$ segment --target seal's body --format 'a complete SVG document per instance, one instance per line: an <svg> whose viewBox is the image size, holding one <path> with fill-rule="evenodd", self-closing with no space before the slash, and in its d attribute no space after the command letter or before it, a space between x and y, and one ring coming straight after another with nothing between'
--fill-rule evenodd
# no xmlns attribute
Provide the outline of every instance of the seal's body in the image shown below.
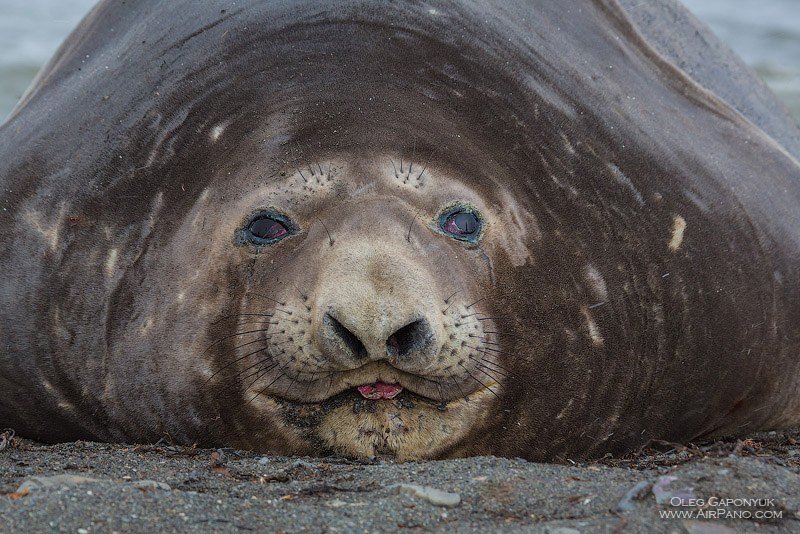
<svg viewBox="0 0 800 534"><path fill-rule="evenodd" d="M0 131L0 182L2 193L0 268L0 422L41 440L153 441L167 435L176 442L234 446L286 454L389 455L400 459L492 454L547 459L626 451L655 439L686 440L800 423L800 173L796 129L755 78L718 49L730 68L719 73L696 62L710 36L703 30L679 49L665 35L685 30L676 17L695 22L671 2L639 9L604 0L569 5L553 0L497 4L350 2L105 2L94 9L46 68Z"/></svg>

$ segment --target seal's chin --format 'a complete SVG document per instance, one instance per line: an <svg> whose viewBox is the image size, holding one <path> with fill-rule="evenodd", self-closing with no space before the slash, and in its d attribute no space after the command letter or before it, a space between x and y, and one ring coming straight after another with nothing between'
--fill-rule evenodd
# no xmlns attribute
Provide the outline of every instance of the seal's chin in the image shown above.
<svg viewBox="0 0 800 534"><path fill-rule="evenodd" d="M458 455L460 445L467 436L484 425L487 408L495 396L487 390L477 390L468 396L447 400L438 400L419 394L404 382L372 381L366 383L362 381L318 402L300 402L278 397L271 397L282 421L293 429L298 444L305 444L297 450L305 454L328 454L356 458L385 457L399 461L427 459L451 454Z"/></svg>
<svg viewBox="0 0 800 534"><path fill-rule="evenodd" d="M487 406L497 396L490 388L470 389L453 396L434 375L425 377L391 369L388 364L373 366L369 364L363 368L327 376L333 379L301 384L290 393L298 390L310 392L304 396L270 395L269 399L278 410L283 422L293 428L299 443L305 443L309 449L297 449L309 454L333 454L348 457L390 457L400 461L438 457L455 449L476 427L483 425ZM312 397L314 390L328 394L317 398Z"/></svg>

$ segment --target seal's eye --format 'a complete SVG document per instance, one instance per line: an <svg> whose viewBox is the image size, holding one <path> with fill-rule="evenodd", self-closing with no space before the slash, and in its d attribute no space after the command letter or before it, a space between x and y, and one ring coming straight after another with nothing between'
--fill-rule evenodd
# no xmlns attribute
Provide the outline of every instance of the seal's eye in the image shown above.
<svg viewBox="0 0 800 534"><path fill-rule="evenodd" d="M442 215L439 220L439 226L442 231L454 238L465 241L474 242L478 240L482 225L482 221L478 214L465 208L460 208L447 212Z"/></svg>
<svg viewBox="0 0 800 534"><path fill-rule="evenodd" d="M251 222L248 228L251 234L257 238L270 241L279 239L288 235L288 229L279 221L269 218L260 218Z"/></svg>
<svg viewBox="0 0 800 534"><path fill-rule="evenodd" d="M460 212L449 215L445 221L442 228L448 233L461 236L474 234L478 229L479 222L475 214L471 213Z"/></svg>
<svg viewBox="0 0 800 534"><path fill-rule="evenodd" d="M237 232L237 243L241 244L250 243L258 246L271 245L289 236L297 233L298 227L287 217L281 213L270 211L255 214L245 226Z"/></svg>

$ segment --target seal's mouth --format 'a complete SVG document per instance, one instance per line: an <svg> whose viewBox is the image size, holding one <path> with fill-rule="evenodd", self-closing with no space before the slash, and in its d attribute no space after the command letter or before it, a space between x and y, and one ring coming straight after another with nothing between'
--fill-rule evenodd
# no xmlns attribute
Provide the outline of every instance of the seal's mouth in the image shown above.
<svg viewBox="0 0 800 534"><path fill-rule="evenodd" d="M377 400L378 399L393 399L402 392L404 388L399 384L389 384L379 381L374 383L357 386L357 389L362 396L367 399Z"/></svg>
<svg viewBox="0 0 800 534"><path fill-rule="evenodd" d="M437 405L465 398L480 390L483 383L456 382L456 378L452 377L453 385L443 383L440 376L434 375L425 376L410 373L396 369L383 362L378 362L342 372L331 372L326 378L318 378L319 372L312 374L312 380L305 381L302 376L280 376L284 383L274 379L277 384L266 394L289 401L307 405L319 403L337 402L343 399L372 403L376 401L411 402L419 401Z"/></svg>

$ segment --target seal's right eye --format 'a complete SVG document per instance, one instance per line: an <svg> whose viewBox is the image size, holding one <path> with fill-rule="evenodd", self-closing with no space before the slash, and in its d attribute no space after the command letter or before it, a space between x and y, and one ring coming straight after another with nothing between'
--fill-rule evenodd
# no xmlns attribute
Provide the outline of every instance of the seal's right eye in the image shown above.
<svg viewBox="0 0 800 534"><path fill-rule="evenodd" d="M251 222L248 229L252 235L260 239L267 240L276 240L288 235L288 229L280 222L276 220L268 218L262 218Z"/></svg>
<svg viewBox="0 0 800 534"><path fill-rule="evenodd" d="M241 232L240 236L249 243L260 246L273 244L295 233L295 225L285 216L281 214L268 212L255 215L246 225Z"/></svg>

